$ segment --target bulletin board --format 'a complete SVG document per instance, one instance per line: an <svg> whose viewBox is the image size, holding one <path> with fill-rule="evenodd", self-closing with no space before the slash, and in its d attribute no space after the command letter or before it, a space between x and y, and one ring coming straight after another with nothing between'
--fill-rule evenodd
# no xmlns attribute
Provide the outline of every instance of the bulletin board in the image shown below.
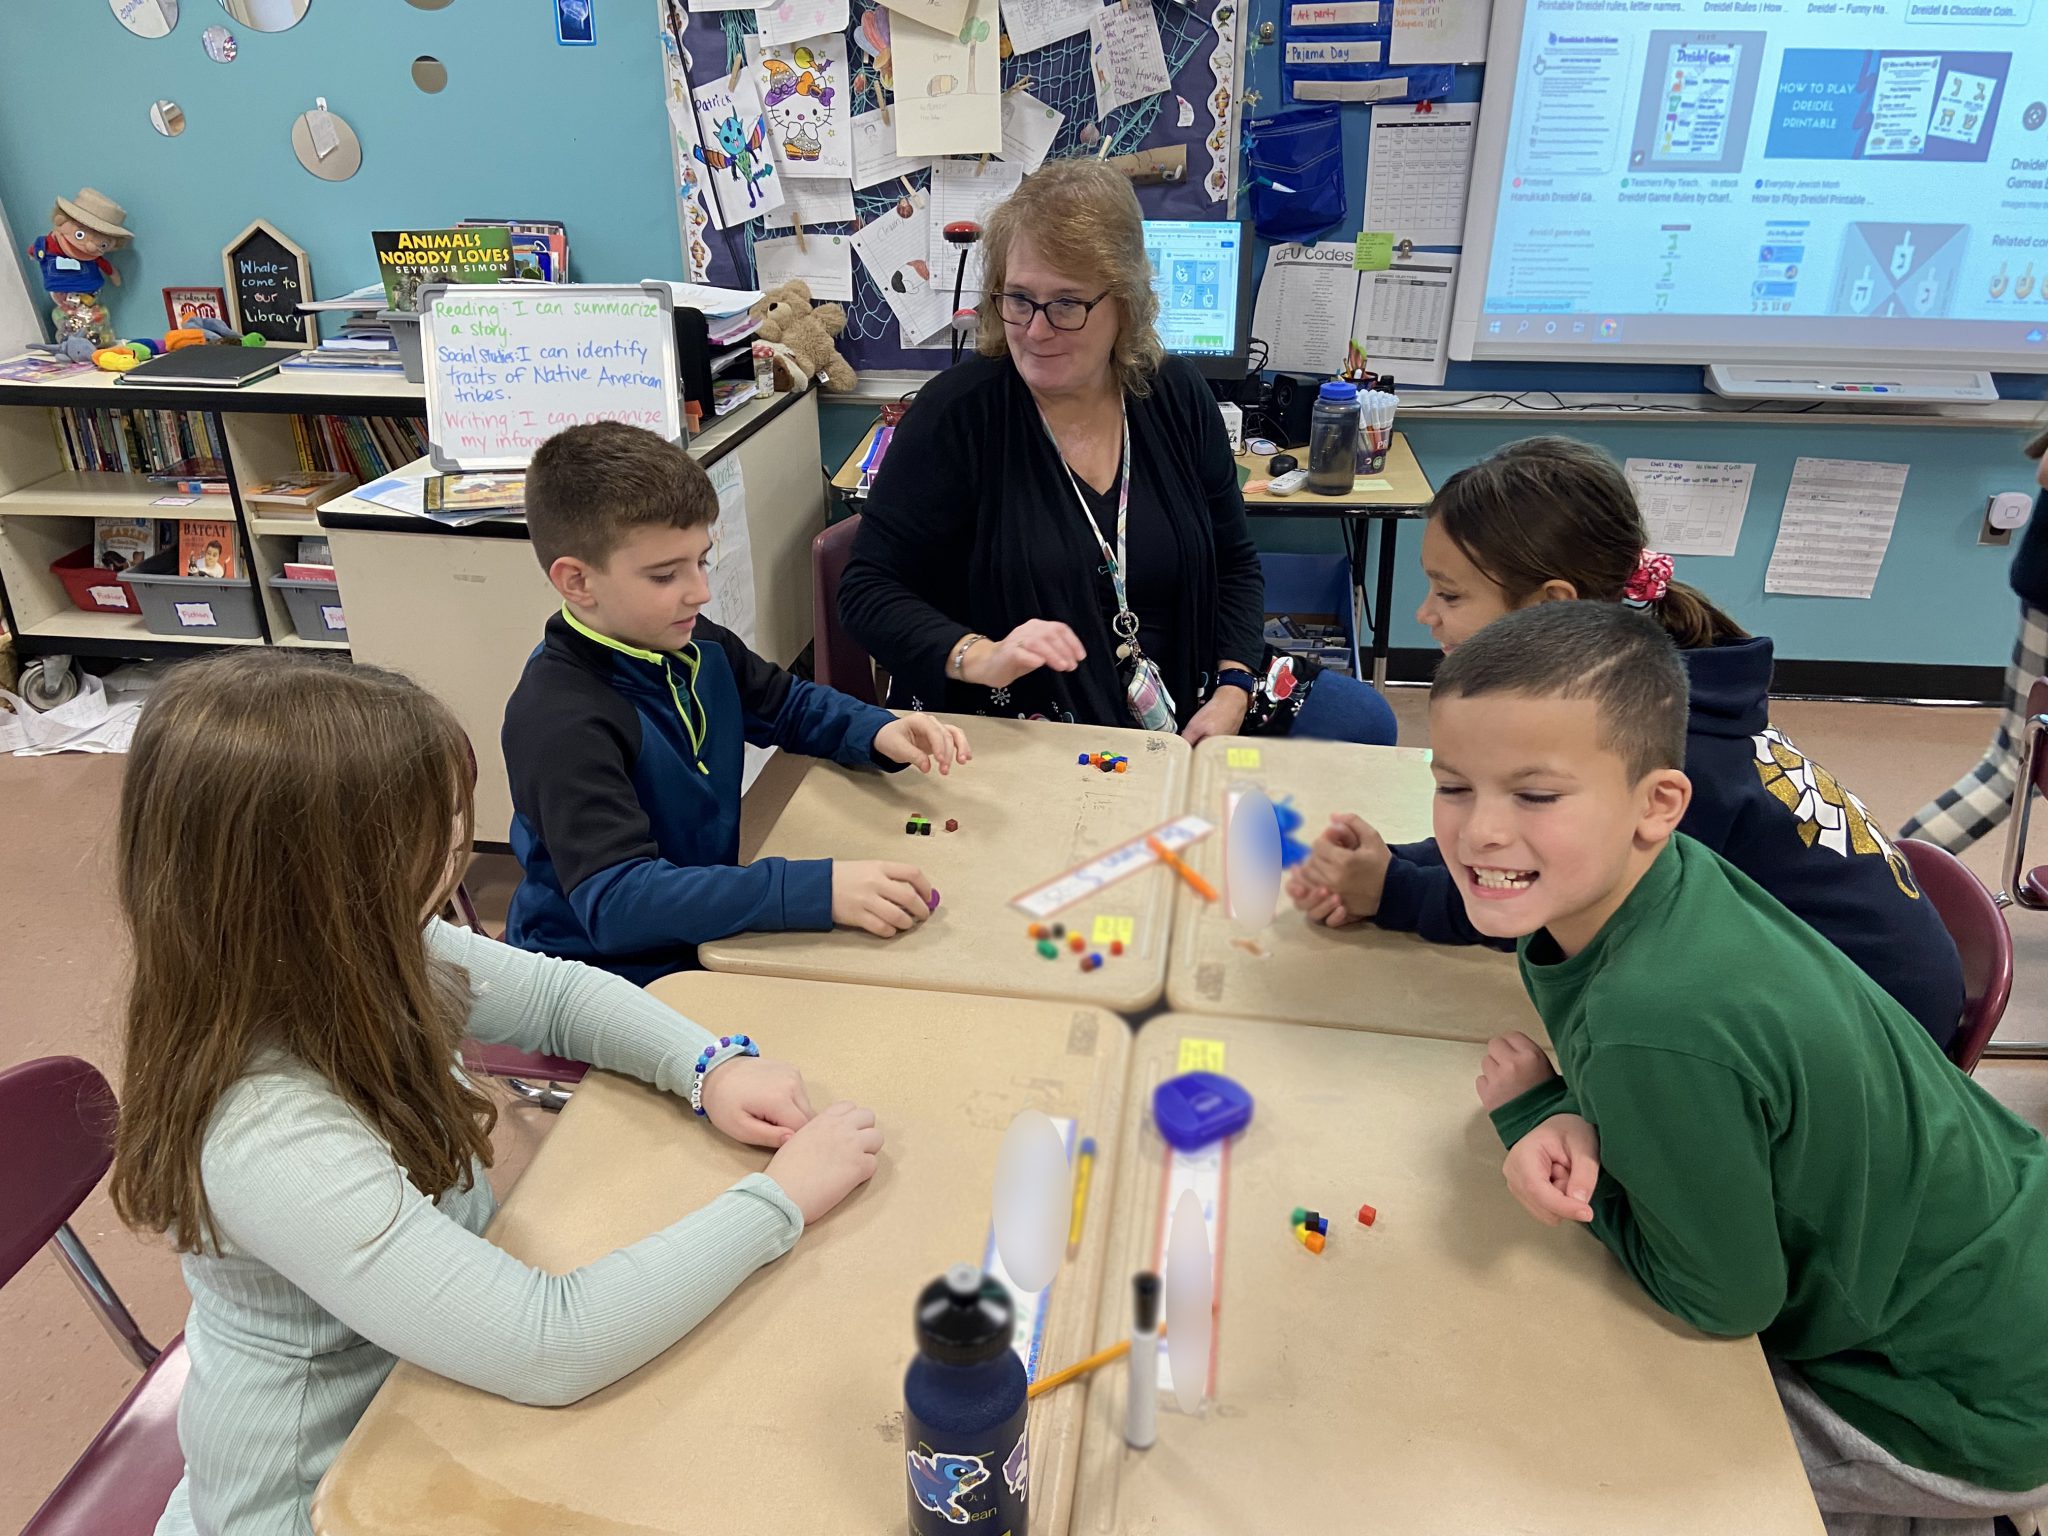
<svg viewBox="0 0 2048 1536"><path fill-rule="evenodd" d="M1234 184L1216 201L1204 181L1213 163L1210 143L1218 128L1216 106L1223 107L1223 163L1234 168L1243 73L1243 0L1128 0L1153 8L1173 89L1097 117L1087 31L1000 62L1004 88L1028 77L1030 94L1065 114L1047 159L1097 154L1107 139L1110 156L1185 146L1188 174L1178 183L1140 183L1135 190L1147 218L1191 220L1231 218ZM903 347L897 322L857 255L853 261L854 301L845 305L849 322L838 349L856 369L934 370L946 366L949 354L944 336L936 346ZM756 29L752 10L684 11L680 0L660 0L666 49L679 32L692 87L724 78L744 55L745 37ZM719 284L754 286L753 240L790 234L751 223L700 234L711 254L705 280ZM900 185L890 183L853 193L856 217L864 222L890 212L904 192ZM856 70L866 59L859 40L862 20L877 0L852 0L847 53ZM871 69L868 88L853 94L853 113L867 112L883 104ZM817 225L826 234L851 232L851 223ZM928 185L929 171L909 178L913 189ZM1081 130L1093 123L1100 137L1085 143Z"/></svg>

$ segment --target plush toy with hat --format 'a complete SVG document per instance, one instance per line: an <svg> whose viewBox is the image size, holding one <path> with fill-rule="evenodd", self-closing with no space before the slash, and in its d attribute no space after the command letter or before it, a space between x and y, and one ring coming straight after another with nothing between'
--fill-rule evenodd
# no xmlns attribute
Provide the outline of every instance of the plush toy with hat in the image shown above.
<svg viewBox="0 0 2048 1536"><path fill-rule="evenodd" d="M97 295L109 279L117 285L122 281L107 255L126 246L134 236L124 225L125 209L110 198L90 187L81 189L75 198L58 197L52 210L50 232L31 243L27 254L37 265L52 305L51 316L57 337L84 336L105 346L114 340L110 319Z"/></svg>
<svg viewBox="0 0 2048 1536"><path fill-rule="evenodd" d="M834 341L846 328L845 310L837 303L814 305L808 284L797 279L766 291L750 310L759 323L758 340L774 345L779 387L798 389L809 379L820 378L826 392L848 392L857 384L857 372L838 354Z"/></svg>

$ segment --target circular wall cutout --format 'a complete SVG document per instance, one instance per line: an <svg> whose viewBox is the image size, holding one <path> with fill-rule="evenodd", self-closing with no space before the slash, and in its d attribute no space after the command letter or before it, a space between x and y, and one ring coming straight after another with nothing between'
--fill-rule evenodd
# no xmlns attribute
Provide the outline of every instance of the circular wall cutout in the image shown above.
<svg viewBox="0 0 2048 1536"><path fill-rule="evenodd" d="M166 36L178 22L180 0L108 0L110 8L121 25L134 35L152 39Z"/></svg>
<svg viewBox="0 0 2048 1536"><path fill-rule="evenodd" d="M426 55L416 57L411 66L411 77L416 87L425 93L436 94L445 89L448 82L448 72L446 67L439 59Z"/></svg>
<svg viewBox="0 0 2048 1536"><path fill-rule="evenodd" d="M183 110L175 101L164 99L155 102L150 109L149 116L152 127L161 135L175 138L185 130L186 120Z"/></svg>
<svg viewBox="0 0 2048 1536"><path fill-rule="evenodd" d="M202 43L207 56L216 62L225 63L232 62L238 53L238 44L234 35L226 26L214 25L206 28L202 34Z"/></svg>

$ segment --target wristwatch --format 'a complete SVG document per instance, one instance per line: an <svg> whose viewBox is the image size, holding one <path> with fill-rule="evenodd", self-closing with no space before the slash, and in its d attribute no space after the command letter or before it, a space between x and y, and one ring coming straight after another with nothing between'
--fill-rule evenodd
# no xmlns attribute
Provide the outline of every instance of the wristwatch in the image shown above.
<svg viewBox="0 0 2048 1536"><path fill-rule="evenodd" d="M1256 694L1257 684L1255 674L1248 670L1240 668L1233 668L1220 671L1215 675L1214 681L1217 686L1227 686L1242 689L1248 696Z"/></svg>

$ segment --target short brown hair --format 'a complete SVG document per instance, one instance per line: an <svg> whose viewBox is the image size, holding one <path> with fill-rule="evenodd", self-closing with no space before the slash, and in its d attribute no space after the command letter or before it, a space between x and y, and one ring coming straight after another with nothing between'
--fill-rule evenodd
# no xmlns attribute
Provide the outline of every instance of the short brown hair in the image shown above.
<svg viewBox="0 0 2048 1536"><path fill-rule="evenodd" d="M201 1172L207 1124L259 1052L275 1046L318 1075L390 1148L394 1164L429 1198L470 1184L476 1159L488 1163L495 1104L454 1071L470 1008L466 976L429 958L420 927L454 888L451 852L471 839L473 762L463 730L442 702L398 673L279 652L236 651L180 665L148 696L126 762L116 854L121 904L133 945L112 1197L123 1219L140 1230L169 1231L182 1251L218 1246Z"/></svg>
<svg viewBox="0 0 2048 1536"><path fill-rule="evenodd" d="M1100 281L1118 306L1119 329L1110 364L1121 388L1132 397L1144 398L1166 353L1154 327L1159 307L1144 241L1143 215L1128 177L1096 158L1054 160L1025 179L1017 190L991 213L982 233L986 293L979 312L976 347L983 356L1007 355L1007 333L993 296L1007 286L1010 248L1019 234L1026 232L1046 264L1075 279Z"/></svg>
<svg viewBox="0 0 2048 1536"><path fill-rule="evenodd" d="M1636 494L1619 464L1594 445L1556 435L1513 442L1448 478L1431 503L1428 516L1515 605L1524 602L1552 579L1570 582L1580 599L1619 603L1648 541ZM1725 641L1749 639L1747 632L1694 587L1675 581L1648 608L1682 649L1707 648Z"/></svg>
<svg viewBox="0 0 2048 1536"><path fill-rule="evenodd" d="M1596 701L1600 746L1622 758L1633 782L1654 769L1684 767L1689 699L1687 676L1671 636L1647 615L1618 604L1599 602L1554 602L1519 610L1494 621L1448 654L1435 675L1431 698L1467 698L1493 694Z"/></svg>
<svg viewBox="0 0 2048 1536"><path fill-rule="evenodd" d="M525 513L531 543L544 570L564 555L602 566L631 532L639 527L695 528L712 524L718 515L718 499L705 472L685 450L644 428L607 420L570 427L544 442L531 460L524 483Z"/></svg>

